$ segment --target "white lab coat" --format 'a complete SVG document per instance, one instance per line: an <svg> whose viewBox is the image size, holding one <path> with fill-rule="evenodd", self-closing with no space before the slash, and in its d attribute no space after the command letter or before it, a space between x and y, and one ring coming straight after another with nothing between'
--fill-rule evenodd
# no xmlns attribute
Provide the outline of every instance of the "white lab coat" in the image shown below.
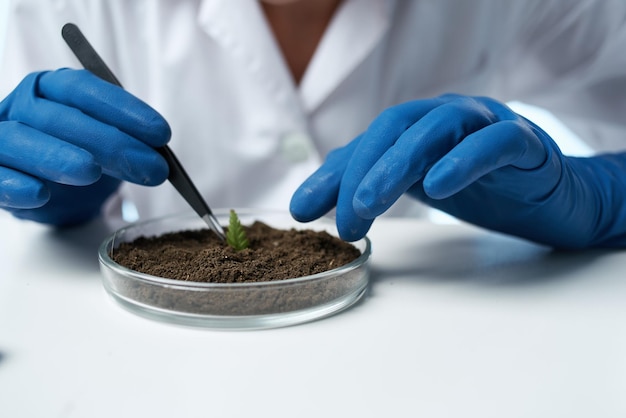
<svg viewBox="0 0 626 418"><path fill-rule="evenodd" d="M626 145L626 3L622 0L345 0L332 21L299 86L294 85L256 0L15 0L11 7L0 84L4 96L30 71L80 66L59 35L64 22L77 23L126 88L161 112L173 127L172 148L212 207L266 207L286 209L293 190L321 163L328 151L355 138L381 110L398 103L448 92L490 96L503 101L516 100L549 108L598 150L618 150ZM137 204L141 216L149 217L186 209L186 205L169 184L154 189L125 184L120 193ZM395 213L411 211L408 200L397 204Z"/></svg>

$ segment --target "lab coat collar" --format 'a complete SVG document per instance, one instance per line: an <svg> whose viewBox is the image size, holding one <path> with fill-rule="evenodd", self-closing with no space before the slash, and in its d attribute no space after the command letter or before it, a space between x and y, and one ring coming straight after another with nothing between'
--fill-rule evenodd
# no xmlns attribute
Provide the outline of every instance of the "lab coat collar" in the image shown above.
<svg viewBox="0 0 626 418"><path fill-rule="evenodd" d="M198 21L200 27L220 45L226 52L231 54L241 62L242 66L250 71L260 84L266 87L269 93L290 107L294 105L293 101L297 101L294 83L277 44L274 39L269 26L266 22L257 0L203 0L200 7Z"/></svg>
<svg viewBox="0 0 626 418"><path fill-rule="evenodd" d="M313 112L373 50L379 43L389 27L391 18L392 2L388 0L344 0L323 36L302 80L300 86L302 103L307 112Z"/></svg>
<svg viewBox="0 0 626 418"><path fill-rule="evenodd" d="M295 84L280 50L262 13L258 0L203 0L200 7L198 21L200 26L223 47L241 60L278 99L288 106L296 106L307 113L313 112L372 51L382 38L389 26L392 0L344 0L321 40L298 89Z"/></svg>

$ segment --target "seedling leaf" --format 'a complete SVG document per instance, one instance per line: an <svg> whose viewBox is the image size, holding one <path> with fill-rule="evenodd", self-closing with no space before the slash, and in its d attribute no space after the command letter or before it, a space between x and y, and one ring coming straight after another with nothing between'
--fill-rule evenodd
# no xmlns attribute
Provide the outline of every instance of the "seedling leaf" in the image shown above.
<svg viewBox="0 0 626 418"><path fill-rule="evenodd" d="M229 226L226 235L227 242L231 247L237 251L243 250L249 246L249 242L246 235L245 231L235 211L231 208L229 219Z"/></svg>

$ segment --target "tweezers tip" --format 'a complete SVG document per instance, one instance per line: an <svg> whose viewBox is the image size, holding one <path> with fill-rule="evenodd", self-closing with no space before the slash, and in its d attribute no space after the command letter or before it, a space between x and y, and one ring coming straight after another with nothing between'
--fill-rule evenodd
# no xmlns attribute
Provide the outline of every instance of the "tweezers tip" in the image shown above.
<svg viewBox="0 0 626 418"><path fill-rule="evenodd" d="M216 217L208 213L201 217L207 224L211 230L215 232L222 241L225 241L226 239L223 228L219 223L219 222Z"/></svg>

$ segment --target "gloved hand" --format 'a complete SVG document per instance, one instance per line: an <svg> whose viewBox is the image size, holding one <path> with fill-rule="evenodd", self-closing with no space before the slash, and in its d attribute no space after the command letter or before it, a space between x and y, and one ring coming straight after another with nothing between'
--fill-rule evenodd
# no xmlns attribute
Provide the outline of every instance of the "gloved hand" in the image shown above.
<svg viewBox="0 0 626 418"><path fill-rule="evenodd" d="M626 246L626 154L601 155L589 158L565 157L550 137L533 123L516 114L503 104L488 98L446 95L432 99L413 101L390 108L373 121L366 131L346 146L331 152L323 165L299 187L292 198L290 209L294 218L305 222L318 218L336 206L336 220L340 236L352 242L364 236L375 218L387 210L402 194L407 193L428 204L459 218L483 227L561 248L581 248L595 246Z"/></svg>
<svg viewBox="0 0 626 418"><path fill-rule="evenodd" d="M168 177L168 166L163 157L153 148L165 145L169 140L171 132L167 122L153 109L121 88L106 82L85 70L62 69L58 71L33 73L25 77L10 95L0 103L0 206L22 218L58 225L78 224L97 215L103 202L116 190L122 180L144 185L158 185Z"/></svg>

